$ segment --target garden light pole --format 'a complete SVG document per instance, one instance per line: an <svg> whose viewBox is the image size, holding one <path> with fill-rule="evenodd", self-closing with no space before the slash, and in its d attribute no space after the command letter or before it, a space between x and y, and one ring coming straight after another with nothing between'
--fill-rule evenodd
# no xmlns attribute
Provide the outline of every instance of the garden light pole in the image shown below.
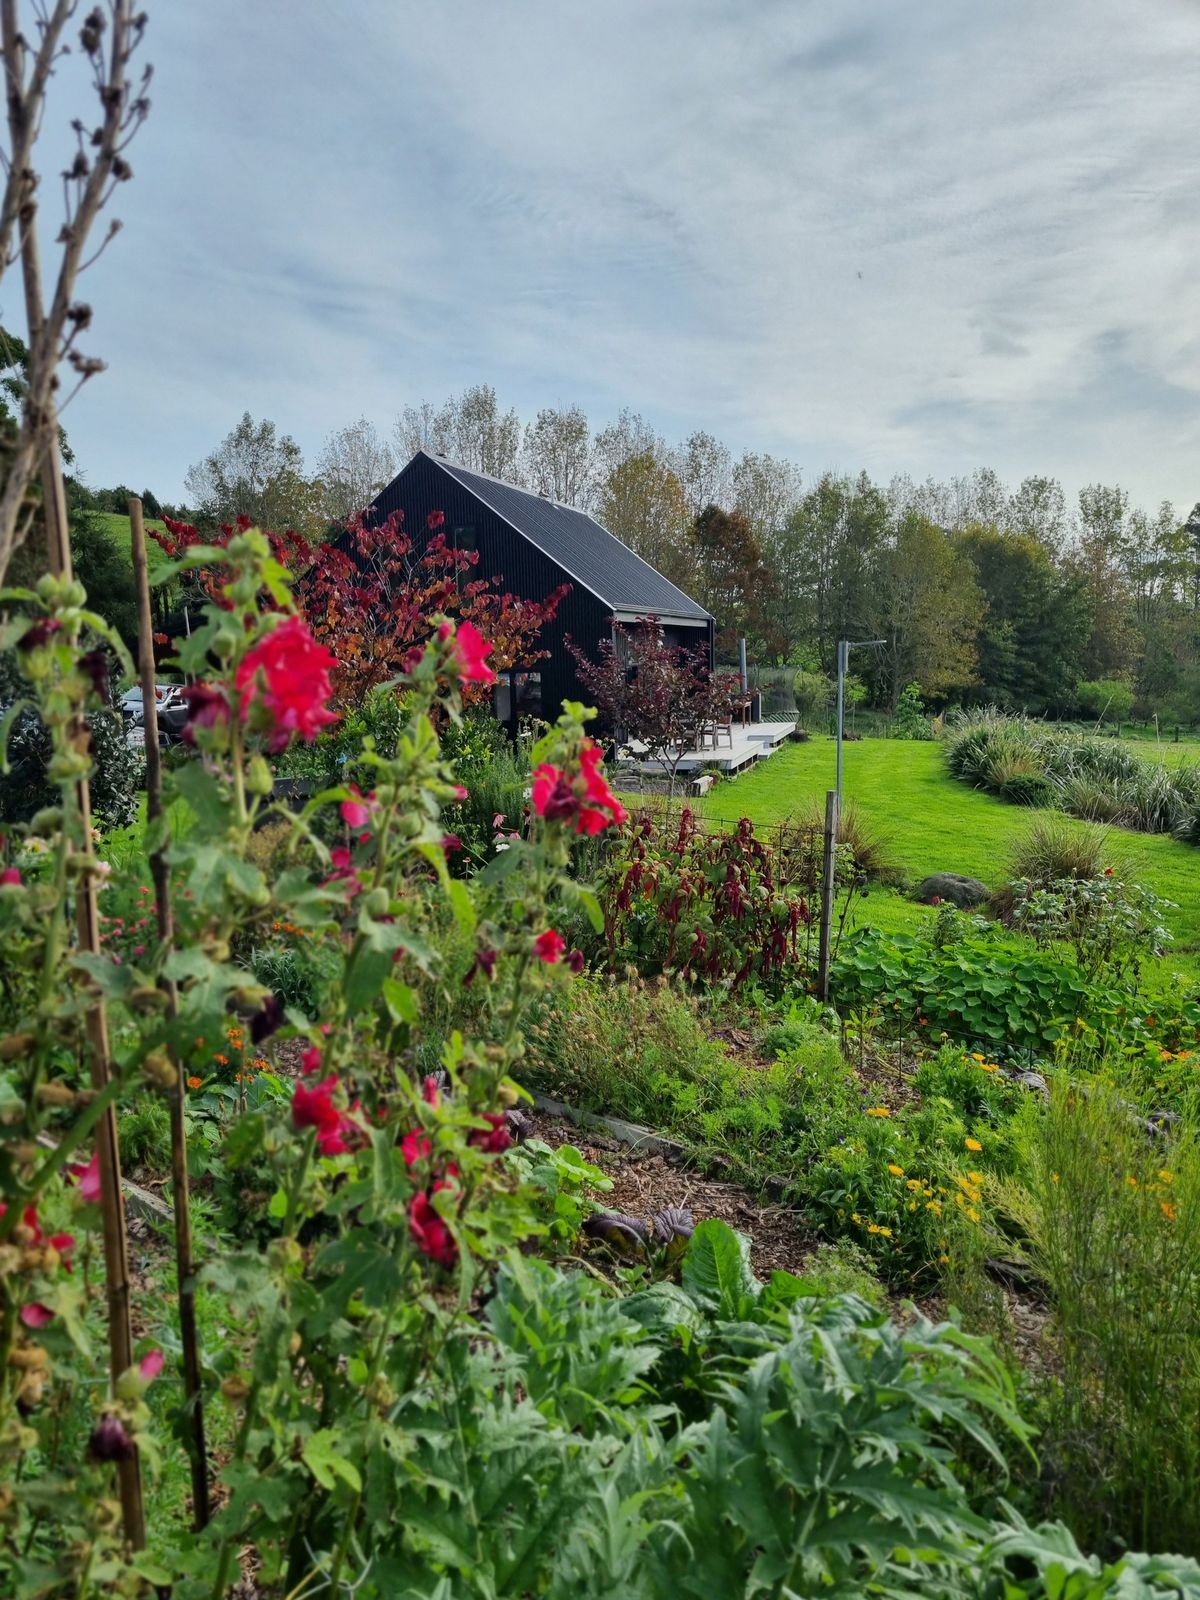
<svg viewBox="0 0 1200 1600"><path fill-rule="evenodd" d="M838 643L837 666L836 731L836 791L840 810L842 794L843 774L844 695L849 653L850 649L858 647L878 647L886 644L886 640L851 641L842 639Z"/></svg>

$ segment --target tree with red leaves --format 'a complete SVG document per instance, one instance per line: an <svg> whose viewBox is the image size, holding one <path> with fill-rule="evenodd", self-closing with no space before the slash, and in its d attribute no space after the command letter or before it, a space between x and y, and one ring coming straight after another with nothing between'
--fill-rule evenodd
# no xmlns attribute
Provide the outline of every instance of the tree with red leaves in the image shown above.
<svg viewBox="0 0 1200 1600"><path fill-rule="evenodd" d="M647 617L630 627L614 625L615 641L603 640L599 647L600 660L596 662L568 640L580 679L604 719L620 738L642 741L650 759L661 764L668 777L668 793L673 797L679 762L688 750L696 748L703 728L727 712L737 681L736 677L711 673L707 642L692 648L668 645L658 618Z"/></svg>
<svg viewBox="0 0 1200 1600"><path fill-rule="evenodd" d="M496 673L531 666L549 653L536 648L537 635L554 616L569 586L563 584L541 601L522 599L501 588L501 578L482 579L473 576L479 553L456 550L445 541L443 513L435 511L428 518L427 538L419 547L405 529L402 510L371 527L360 517L351 519L344 534L333 542L311 545L295 532L267 533L275 559L298 575L295 595L313 638L337 658L332 680L335 706L359 705L373 689L401 673L407 653L428 641L431 618L440 615L471 623L491 645L488 664ZM201 535L195 528L166 519L167 533L152 535L172 559L185 555L190 547L209 545L224 547L232 536L250 525L241 517L236 526L225 525L216 537ZM465 701L486 701L491 691L482 676L465 687ZM205 569L204 585L211 598L218 598L224 569Z"/></svg>

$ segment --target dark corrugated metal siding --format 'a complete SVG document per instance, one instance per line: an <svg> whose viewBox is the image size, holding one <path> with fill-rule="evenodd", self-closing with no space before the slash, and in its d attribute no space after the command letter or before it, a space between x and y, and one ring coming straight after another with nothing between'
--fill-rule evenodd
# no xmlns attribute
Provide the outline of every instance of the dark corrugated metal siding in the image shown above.
<svg viewBox="0 0 1200 1600"><path fill-rule="evenodd" d="M403 511L405 527L418 549L426 538L428 514L439 510L444 514L446 539L465 541L468 530L480 557L473 576L498 579L502 587L520 598L541 602L562 582L572 585L554 620L543 629L537 645L550 653L535 669L541 672L543 715L553 721L564 699L587 700L565 640L569 637L590 656L596 659L600 642L611 637L613 602L598 598L586 585L513 526L490 504L460 481L467 474L421 451L375 499L370 512L372 520L382 520L397 510ZM712 636L711 622L706 628L683 626L668 632L689 645ZM626 548L586 517L578 520L625 552ZM646 569L675 595L680 593L650 567ZM683 595L689 607L704 618L708 615ZM652 605L634 603L631 609L652 610ZM495 485L495 480L480 478L478 482Z"/></svg>

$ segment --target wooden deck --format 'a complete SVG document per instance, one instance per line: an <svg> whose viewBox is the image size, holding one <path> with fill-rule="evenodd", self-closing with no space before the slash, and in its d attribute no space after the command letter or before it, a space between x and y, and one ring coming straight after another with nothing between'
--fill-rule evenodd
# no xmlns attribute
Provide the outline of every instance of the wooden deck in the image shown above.
<svg viewBox="0 0 1200 1600"><path fill-rule="evenodd" d="M743 727L735 724L732 729L732 747L723 741L714 749L710 747L685 752L679 762L678 773L681 778L694 775L705 768L714 768L726 774L739 772L774 754L795 730L796 722L792 720L753 723ZM622 768L650 775L662 775L664 770L660 762L644 759L644 746L633 740L621 762Z"/></svg>

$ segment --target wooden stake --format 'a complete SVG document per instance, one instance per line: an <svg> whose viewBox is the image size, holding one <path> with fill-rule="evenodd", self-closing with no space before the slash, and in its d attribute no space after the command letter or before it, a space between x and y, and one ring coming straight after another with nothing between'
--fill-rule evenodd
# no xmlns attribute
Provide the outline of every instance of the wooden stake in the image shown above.
<svg viewBox="0 0 1200 1600"><path fill-rule="evenodd" d="M838 829L838 800L837 791L827 791L824 833L819 944L818 990L821 1002L828 1002L833 912L835 889L836 848Z"/></svg>
<svg viewBox="0 0 1200 1600"><path fill-rule="evenodd" d="M170 1051L177 1077L170 1105L172 1160L172 1190L176 1253L177 1286L190 1448L194 1525L198 1531L207 1524L210 1514L208 1471L200 1371L200 1352L197 1328L189 1180L184 1112L186 1086L183 1066L174 1050ZM129 500L132 560L139 611L139 664L142 693L147 776L148 822L152 831L164 816L161 755L158 734L152 611L141 499L134 497ZM155 892L159 936L166 952L173 943L174 928L165 845L150 854L150 869ZM177 987L172 979L161 980L167 999L167 1015L173 1020L178 1014Z"/></svg>
<svg viewBox="0 0 1200 1600"><path fill-rule="evenodd" d="M111 1376L114 1382L133 1365L133 1342L127 1241L115 1106L109 1105L95 1128L95 1144L99 1167L104 1244ZM41 468L48 568L52 574L69 579L73 572L64 482L57 442L57 423L52 399L48 407L47 445ZM101 954L89 782L86 776L76 781L75 794L82 835L83 869L77 877L76 902L78 946L81 952ZM42 343L44 319L35 211L32 201L22 223L21 248L27 327L31 352ZM139 1455L118 1463L124 1530L129 1545L136 1551L145 1547L145 1520ZM92 1087L97 1093L108 1087L111 1077L106 1010L102 995L97 995L85 1014ZM77 750L87 753L91 739L84 715L77 716L70 735Z"/></svg>

